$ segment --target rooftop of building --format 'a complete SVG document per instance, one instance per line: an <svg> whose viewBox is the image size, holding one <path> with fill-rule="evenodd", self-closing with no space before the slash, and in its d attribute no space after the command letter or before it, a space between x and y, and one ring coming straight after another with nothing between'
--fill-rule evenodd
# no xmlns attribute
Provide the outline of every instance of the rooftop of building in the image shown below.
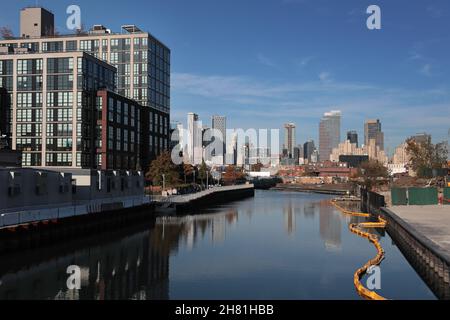
<svg viewBox="0 0 450 320"><path fill-rule="evenodd" d="M15 50L11 52L4 51L6 52L1 52L2 47L0 47L0 59L4 56L16 56L18 57L23 56L40 55L44 56L45 55L50 55L53 57L68 55L74 56L73 55L85 56L89 58L95 60L103 65L116 72L117 68L107 62L104 61L85 51L72 51L50 52L46 52L24 51L21 50L17 51Z"/></svg>
<svg viewBox="0 0 450 320"><path fill-rule="evenodd" d="M122 32L113 32L109 29L105 28L104 33L98 32L100 30L94 30L94 28L103 25L93 25L92 29L88 31L75 33L63 34L49 35L38 37L13 37L6 39L0 39L0 43L23 42L23 41L27 42L41 40L48 40L76 38L103 37L135 35L136 34L144 35L148 36L170 51L169 47L151 33L146 31L142 31L140 28L135 25L125 25L121 26Z"/></svg>

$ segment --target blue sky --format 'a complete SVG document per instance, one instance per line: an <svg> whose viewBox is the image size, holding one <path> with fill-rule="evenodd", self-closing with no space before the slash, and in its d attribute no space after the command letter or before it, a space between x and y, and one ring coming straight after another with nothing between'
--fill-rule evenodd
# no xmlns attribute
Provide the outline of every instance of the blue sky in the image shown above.
<svg viewBox="0 0 450 320"><path fill-rule="evenodd" d="M386 144L391 150L408 136L425 131L431 133L435 141L446 139L450 123L450 2L446 0L339 0L210 0L90 1L40 0L39 4L52 10L57 17L57 25L60 32L65 33L66 6L77 3L81 8L83 23L86 27L100 23L118 32L121 25L133 23L154 34L172 49L172 119L185 122L186 112L196 112L209 124L211 114L222 114L228 117L229 127L252 128L281 128L285 122L297 123L297 140L302 143L309 138L317 140L319 120L324 112L334 109L343 110L343 134L348 130L358 130L362 140L364 120L377 117L382 121L386 137ZM4 1L0 15L1 25L10 25L17 33L19 9L36 1ZM369 31L366 27L366 8L372 4L380 5L382 12L382 31Z"/></svg>

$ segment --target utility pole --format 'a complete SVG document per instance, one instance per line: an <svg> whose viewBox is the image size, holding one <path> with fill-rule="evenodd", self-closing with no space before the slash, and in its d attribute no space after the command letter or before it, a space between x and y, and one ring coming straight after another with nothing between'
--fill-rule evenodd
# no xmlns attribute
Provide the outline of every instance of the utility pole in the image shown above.
<svg viewBox="0 0 450 320"><path fill-rule="evenodd" d="M165 189L165 174L162 174L163 182L163 192Z"/></svg>

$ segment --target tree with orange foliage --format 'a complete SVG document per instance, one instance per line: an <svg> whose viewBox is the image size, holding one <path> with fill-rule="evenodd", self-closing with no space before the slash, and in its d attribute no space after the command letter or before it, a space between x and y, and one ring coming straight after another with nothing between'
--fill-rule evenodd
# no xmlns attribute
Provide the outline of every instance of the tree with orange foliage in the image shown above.
<svg viewBox="0 0 450 320"><path fill-rule="evenodd" d="M223 180L226 185L232 185L237 183L235 182L241 181L245 179L245 175L242 169L238 168L234 166L227 166L226 171L223 176Z"/></svg>

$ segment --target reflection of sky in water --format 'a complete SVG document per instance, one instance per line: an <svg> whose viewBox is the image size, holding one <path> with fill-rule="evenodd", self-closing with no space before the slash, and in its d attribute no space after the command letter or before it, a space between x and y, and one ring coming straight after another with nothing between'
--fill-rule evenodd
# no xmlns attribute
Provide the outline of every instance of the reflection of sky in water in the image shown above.
<svg viewBox="0 0 450 320"><path fill-rule="evenodd" d="M82 241L56 248L43 249L19 257L1 258L0 263L0 299L145 299L359 299L353 285L353 275L356 270L376 255L376 249L365 239L360 238L348 231L348 224L364 221L360 218L344 216L328 203L330 197L322 195L265 191L258 191L255 198L229 204L200 212L196 215L179 217L159 217L153 223L117 234L107 234L95 236L89 241ZM393 299L428 299L434 296L385 234L381 242L386 252L386 259L382 264L382 289L380 294ZM69 264L81 265L83 269L83 289L78 292L67 291L65 270Z"/></svg>
<svg viewBox="0 0 450 320"><path fill-rule="evenodd" d="M320 195L291 193L279 193L260 191L256 198L223 207L219 210L237 209L238 223L233 225L225 225L223 242L215 242L213 232L197 240L193 250L188 251L183 248L171 258L171 298L237 298L250 299L255 298L272 299L358 299L353 286L353 273L377 253L367 240L360 238L349 232L348 224L362 219L344 216L326 203L329 198ZM384 284L383 293L392 298L434 298L432 294L396 248L388 241L382 241L389 258L383 262L382 269ZM414 287L414 290L404 291L402 286Z"/></svg>

